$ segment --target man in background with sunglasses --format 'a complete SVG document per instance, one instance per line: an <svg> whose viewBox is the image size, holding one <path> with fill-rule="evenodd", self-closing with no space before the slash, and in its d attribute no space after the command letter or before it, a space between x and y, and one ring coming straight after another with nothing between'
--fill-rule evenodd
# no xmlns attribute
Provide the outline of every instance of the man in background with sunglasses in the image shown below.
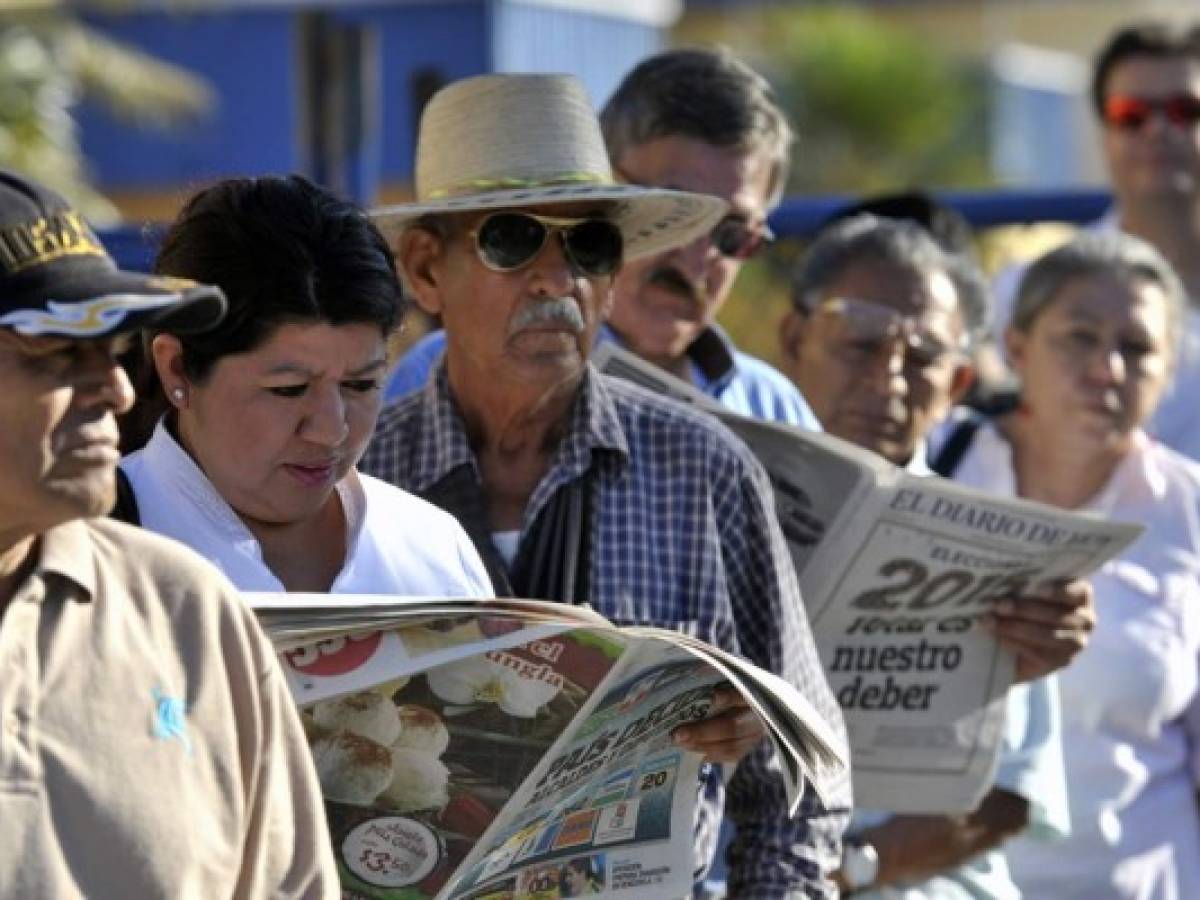
<svg viewBox="0 0 1200 900"><path fill-rule="evenodd" d="M1200 23L1183 33L1159 22L1144 22L1124 27L1112 35L1096 56L1090 96L1100 128L1101 148L1109 173L1115 204L1091 229L1124 231L1150 242L1170 263L1183 282L1191 302L1176 359L1172 384L1145 428L1154 438L1184 454L1200 460L1200 415L1196 415L1194 393L1200 386ZM1002 272L995 282L997 325L1006 325L1024 267L1014 266Z"/></svg>
<svg viewBox="0 0 1200 900"><path fill-rule="evenodd" d="M1164 24L1145 23L1124 28L1113 35L1097 57L1092 85L1092 102L1101 126L1101 143L1117 205L1109 216L1112 224L1153 244L1173 265L1192 297L1200 297L1200 62L1200 29L1179 35Z"/></svg>
<svg viewBox="0 0 1200 900"><path fill-rule="evenodd" d="M805 399L783 375L762 361L739 351L715 320L729 295L743 264L773 239L766 216L779 203L786 185L793 133L766 80L726 51L687 49L663 52L645 60L627 75L600 114L608 152L618 177L633 184L689 190L721 197L730 209L713 230L690 243L629 264L616 283L609 325L628 349L697 386L732 409L743 414L815 428L819 427Z"/></svg>
<svg viewBox="0 0 1200 900"><path fill-rule="evenodd" d="M925 456L926 437L970 387L974 374L968 350L987 325L986 295L965 258L945 252L915 221L880 218L867 214L838 221L822 232L802 259L794 280L793 307L780 332L785 368L806 393L827 432L860 445L917 474L932 474ZM988 622L998 640L1016 655L1019 681L1009 689L1006 731L995 784L976 810L966 815L899 816L856 810L839 875L843 887L852 892L890 889L881 895L916 900L929 897L1007 898L1017 895L998 845L1023 830L1040 839L1064 833L1069 828L1056 693L1044 676L1068 664L1087 642L1094 623L1092 592L1086 580L1054 585L997 609Z"/></svg>
<svg viewBox="0 0 1200 900"><path fill-rule="evenodd" d="M687 632L779 674L801 689L838 733L844 734L839 711L821 669L765 473L746 447L711 417L597 372L587 361L622 266L708 234L726 212L726 204L711 196L615 182L596 117L578 80L561 74L466 78L436 93L422 115L417 147L416 201L373 213L392 241L407 288L421 307L444 322L445 351L423 387L386 408L360 467L453 512L471 536L499 593L571 603L588 602L614 622L650 624ZM829 897L850 801L846 777L828 779L826 808L808 784L797 816L789 817L778 766L755 718L729 690L722 690L708 719L673 732L675 742L716 762L737 765L726 782L708 770L696 825L696 875L701 878L712 857L722 805L738 826L730 852L731 888L741 898Z"/></svg>
<svg viewBox="0 0 1200 900"><path fill-rule="evenodd" d="M720 197L730 208L712 229L687 245L630 261L616 277L612 310L596 339L615 342L686 380L735 411L746 415L818 429L819 425L803 396L787 378L763 361L739 351L715 321L743 264L773 239L765 218L783 195L793 134L765 79L725 51L672 50L648 58L627 75L601 113L601 124L615 175L629 184L694 191ZM444 335L436 331L415 344L398 365L386 391L389 400L419 389L444 347Z"/></svg>
<svg viewBox="0 0 1200 900"><path fill-rule="evenodd" d="M1117 228L1147 240L1167 258L1183 282L1191 301L1171 387L1146 427L1158 440L1194 458L1200 458L1200 415L1196 414L1194 392L1200 385L1200 126L1200 25L1182 34L1161 23L1142 23L1117 31L1098 55L1093 78L1092 100L1101 124L1101 143L1116 203L1097 228Z"/></svg>

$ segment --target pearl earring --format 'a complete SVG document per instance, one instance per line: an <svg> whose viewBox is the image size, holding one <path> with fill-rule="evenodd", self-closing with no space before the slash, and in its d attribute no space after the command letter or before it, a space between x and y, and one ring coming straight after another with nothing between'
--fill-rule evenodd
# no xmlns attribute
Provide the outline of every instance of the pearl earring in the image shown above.
<svg viewBox="0 0 1200 900"><path fill-rule="evenodd" d="M173 400L178 403L182 403L185 396L184 390L180 387L174 387L170 393Z"/></svg>

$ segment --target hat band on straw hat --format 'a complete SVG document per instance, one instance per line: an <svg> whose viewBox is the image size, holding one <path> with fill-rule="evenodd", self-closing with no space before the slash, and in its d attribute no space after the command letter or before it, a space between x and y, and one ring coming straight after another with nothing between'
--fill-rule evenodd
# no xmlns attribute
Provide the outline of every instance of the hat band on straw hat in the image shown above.
<svg viewBox="0 0 1200 900"><path fill-rule="evenodd" d="M622 234L626 259L632 259L686 243L709 231L725 212L727 204L714 197L618 183L614 178L598 120L582 83L574 76L550 74L483 75L456 82L435 93L422 112L415 157L415 202L394 205L372 211L376 222L392 241L423 216L534 206L551 206L572 203L605 204L604 215L617 225Z"/></svg>
<svg viewBox="0 0 1200 900"><path fill-rule="evenodd" d="M449 187L438 188L429 192L428 199L433 200L461 196L490 191L551 187L578 184L613 184L612 180L594 172L574 172L558 174L543 178L526 178L508 177L485 179L473 179L461 182Z"/></svg>

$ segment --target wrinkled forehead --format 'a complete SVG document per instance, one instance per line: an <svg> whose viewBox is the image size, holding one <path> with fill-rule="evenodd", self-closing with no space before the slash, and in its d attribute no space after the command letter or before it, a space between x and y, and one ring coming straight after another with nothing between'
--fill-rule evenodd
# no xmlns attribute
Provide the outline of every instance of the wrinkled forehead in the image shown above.
<svg viewBox="0 0 1200 900"><path fill-rule="evenodd" d="M45 357L75 348L97 347L109 356L121 356L134 347L137 337L136 333L124 332L114 335L106 335L84 338L75 338L56 335L25 335L8 328L0 328L0 352L10 359Z"/></svg>
<svg viewBox="0 0 1200 900"><path fill-rule="evenodd" d="M867 304L883 313L889 313L918 321L925 327L944 332L947 338L956 339L963 329L956 288L949 275L942 270L926 271L879 260L863 259L852 262L828 283L816 300L820 302L835 298L848 298Z"/></svg>
<svg viewBox="0 0 1200 900"><path fill-rule="evenodd" d="M54 335L26 335L6 327L0 327L0 346L7 349L32 355L53 352L75 345L103 343L107 345L120 339L122 343L128 343L127 335L94 337L83 339Z"/></svg>
<svg viewBox="0 0 1200 900"><path fill-rule="evenodd" d="M1131 325L1141 326L1156 333L1166 333L1169 317L1169 302L1166 293L1158 282L1141 274L1125 272L1105 271L1076 275L1064 281L1045 307L1047 311L1054 311L1066 318L1093 322L1118 328Z"/></svg>

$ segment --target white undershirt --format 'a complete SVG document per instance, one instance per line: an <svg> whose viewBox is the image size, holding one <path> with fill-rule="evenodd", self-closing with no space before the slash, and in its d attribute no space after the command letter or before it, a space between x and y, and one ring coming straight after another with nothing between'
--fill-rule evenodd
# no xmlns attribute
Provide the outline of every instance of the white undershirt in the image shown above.
<svg viewBox="0 0 1200 900"><path fill-rule="evenodd" d="M1014 879L1027 897L1169 900L1200 897L1200 822L1194 792L1200 776L1200 466L1137 433L1134 447L1086 509L1112 519L1142 523L1148 529L1134 544L1092 576L1098 620L1088 647L1058 675L1061 690L1071 823L1071 837L1055 846L1039 846L1019 837L1005 846ZM981 428L955 474L955 480L1005 495L1016 495L1011 448L991 426Z"/></svg>
<svg viewBox="0 0 1200 900"><path fill-rule="evenodd" d="M504 561L507 567L511 569L513 565L518 551L520 536L520 530L509 530L491 532L491 540L497 551Z"/></svg>

